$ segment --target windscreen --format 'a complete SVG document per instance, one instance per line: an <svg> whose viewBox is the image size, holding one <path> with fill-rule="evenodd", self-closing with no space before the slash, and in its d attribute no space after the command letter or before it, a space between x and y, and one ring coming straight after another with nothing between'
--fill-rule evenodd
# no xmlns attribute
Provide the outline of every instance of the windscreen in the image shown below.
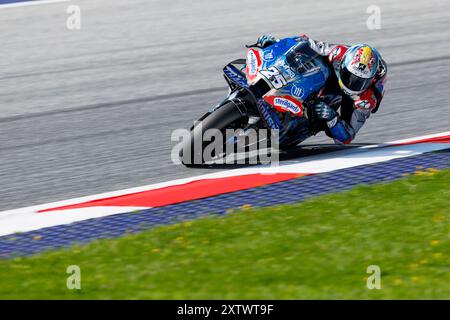
<svg viewBox="0 0 450 320"><path fill-rule="evenodd" d="M308 41L304 41L299 43L290 49L286 54L286 61L292 69L302 74L317 68L318 67L315 63L315 58L319 57L319 54L311 48Z"/></svg>

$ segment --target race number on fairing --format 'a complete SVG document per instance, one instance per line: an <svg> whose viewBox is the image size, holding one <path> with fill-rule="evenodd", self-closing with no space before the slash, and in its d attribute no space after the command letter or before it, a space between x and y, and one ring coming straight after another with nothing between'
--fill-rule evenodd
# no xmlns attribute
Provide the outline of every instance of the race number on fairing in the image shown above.
<svg viewBox="0 0 450 320"><path fill-rule="evenodd" d="M286 80L276 67L271 67L265 70L261 70L260 73L263 76L269 81L275 89L279 89L288 84Z"/></svg>

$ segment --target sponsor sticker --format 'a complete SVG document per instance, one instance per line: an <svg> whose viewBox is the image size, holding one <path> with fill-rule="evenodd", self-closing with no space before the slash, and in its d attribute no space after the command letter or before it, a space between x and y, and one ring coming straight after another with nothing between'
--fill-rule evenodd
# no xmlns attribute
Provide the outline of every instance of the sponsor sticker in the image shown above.
<svg viewBox="0 0 450 320"><path fill-rule="evenodd" d="M264 52L263 59L268 62L274 60L275 56L274 57L274 53L272 49L268 51L266 51Z"/></svg>
<svg viewBox="0 0 450 320"><path fill-rule="evenodd" d="M247 72L249 76L254 76L257 74L259 65L258 58L259 58L258 53L254 50L250 50L248 51L247 60Z"/></svg>
<svg viewBox="0 0 450 320"><path fill-rule="evenodd" d="M295 114L298 114L302 112L302 111L301 107L292 101L288 99L281 97L275 97L273 102L274 106L291 112Z"/></svg>
<svg viewBox="0 0 450 320"><path fill-rule="evenodd" d="M291 94L292 96L302 98L304 93L304 92L303 88L299 87L295 85L292 85L291 90Z"/></svg>
<svg viewBox="0 0 450 320"><path fill-rule="evenodd" d="M292 79L294 79L296 76L295 72L289 67L285 69L285 71L289 76Z"/></svg>

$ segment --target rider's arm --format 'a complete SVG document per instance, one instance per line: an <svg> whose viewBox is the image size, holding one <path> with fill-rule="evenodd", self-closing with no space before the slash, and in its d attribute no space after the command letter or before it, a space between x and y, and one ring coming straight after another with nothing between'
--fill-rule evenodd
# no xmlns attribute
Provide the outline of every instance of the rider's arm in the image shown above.
<svg viewBox="0 0 450 320"><path fill-rule="evenodd" d="M378 109L383 98L387 77L387 65L384 60L380 57L380 62L374 83L371 87L373 90L374 94L376 98L376 103L375 107L370 112L375 113Z"/></svg>
<svg viewBox="0 0 450 320"><path fill-rule="evenodd" d="M349 123L339 117L337 117L331 121L330 120L327 124L329 128L328 131L329 135L333 138L336 144L347 144L351 142L355 137L357 133L361 128L364 124L367 119L370 115L370 110L354 109L351 116Z"/></svg>
<svg viewBox="0 0 450 320"><path fill-rule="evenodd" d="M379 100L378 100L374 89L370 88L352 100L352 105L345 106L341 106L341 112L342 116L337 117L331 121L327 122L329 135L339 144L348 144L354 139L357 133L362 127L373 111L379 104ZM342 111L343 107L347 110L352 110L349 112Z"/></svg>
<svg viewBox="0 0 450 320"><path fill-rule="evenodd" d="M303 34L299 37L309 42L311 48L319 54L319 55L324 56L328 56L332 51L332 50L338 46L337 44L328 43L321 41L317 41L308 37L307 35Z"/></svg>

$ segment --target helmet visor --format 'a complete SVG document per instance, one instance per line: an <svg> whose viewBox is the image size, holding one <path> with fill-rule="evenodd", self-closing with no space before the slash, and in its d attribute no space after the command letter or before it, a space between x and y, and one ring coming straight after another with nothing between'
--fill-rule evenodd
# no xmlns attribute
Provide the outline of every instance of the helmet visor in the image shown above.
<svg viewBox="0 0 450 320"><path fill-rule="evenodd" d="M372 78L362 78L357 76L353 74L344 66L343 67L342 65L340 74L341 80L345 87L352 91L359 92L366 90L369 86L372 80Z"/></svg>

